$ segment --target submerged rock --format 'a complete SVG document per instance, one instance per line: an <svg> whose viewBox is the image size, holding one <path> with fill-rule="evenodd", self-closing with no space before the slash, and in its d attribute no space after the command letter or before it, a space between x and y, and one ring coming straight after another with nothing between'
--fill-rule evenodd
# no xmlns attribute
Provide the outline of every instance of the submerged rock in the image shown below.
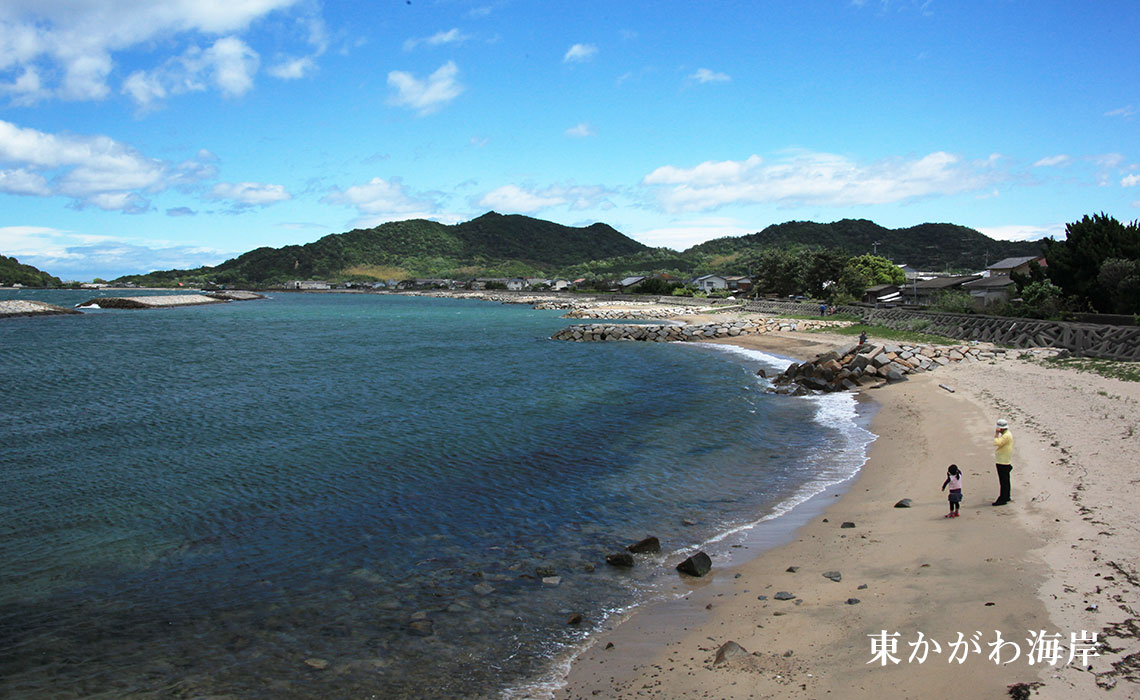
<svg viewBox="0 0 1140 700"><path fill-rule="evenodd" d="M623 568L630 568L634 566L634 559L631 553L627 552L618 552L606 556L606 562L612 566Z"/></svg>
<svg viewBox="0 0 1140 700"><path fill-rule="evenodd" d="M651 536L643 539L638 542L628 546L627 550L632 553L655 553L660 552L661 547L658 537Z"/></svg>

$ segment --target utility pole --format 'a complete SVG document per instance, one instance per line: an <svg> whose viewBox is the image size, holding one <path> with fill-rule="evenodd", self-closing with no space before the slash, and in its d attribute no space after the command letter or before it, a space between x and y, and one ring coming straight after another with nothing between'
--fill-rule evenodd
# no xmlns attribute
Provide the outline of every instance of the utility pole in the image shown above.
<svg viewBox="0 0 1140 700"><path fill-rule="evenodd" d="M873 245L873 255L877 256L877 247L880 243L878 241L874 241L872 245Z"/></svg>

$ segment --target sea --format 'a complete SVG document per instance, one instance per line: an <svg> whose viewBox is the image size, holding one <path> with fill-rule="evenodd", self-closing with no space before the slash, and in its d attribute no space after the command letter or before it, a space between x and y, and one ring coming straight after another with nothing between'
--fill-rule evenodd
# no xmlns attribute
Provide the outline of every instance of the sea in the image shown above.
<svg viewBox="0 0 1140 700"><path fill-rule="evenodd" d="M78 698L539 698L558 687L567 664L604 625L676 592L676 563L700 549L723 567L740 536L761 523L779 522L798 505L849 480L867 459L870 410L847 394L792 398L769 393L757 370L781 370L790 359L707 343L555 342L549 336L574 321L524 305L388 294L271 293L263 300L148 310L89 310L81 316L0 319L0 696L32 700ZM0 290L0 299L34 299L67 306L121 291ZM661 553L639 556L633 569L610 567L605 557L649 535L660 538Z"/></svg>

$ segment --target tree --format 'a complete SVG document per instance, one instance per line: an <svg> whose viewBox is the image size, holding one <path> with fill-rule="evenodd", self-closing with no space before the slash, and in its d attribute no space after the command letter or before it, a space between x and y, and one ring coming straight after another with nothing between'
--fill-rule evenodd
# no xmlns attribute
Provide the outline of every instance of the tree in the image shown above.
<svg viewBox="0 0 1140 700"><path fill-rule="evenodd" d="M1098 284L1107 297L1111 305L1110 309L1115 313L1127 314L1140 312L1140 260L1129 260L1117 258L1109 258L1102 263L1097 276Z"/></svg>
<svg viewBox="0 0 1140 700"><path fill-rule="evenodd" d="M803 291L810 296L835 301L841 294L840 284L843 273L850 261L850 257L839 248L813 250L805 257L801 270Z"/></svg>
<svg viewBox="0 0 1140 700"><path fill-rule="evenodd" d="M904 284L906 280L905 273L888 258L869 254L852 257L848 264L866 280L866 286L873 286L883 284Z"/></svg>
<svg viewBox="0 0 1140 700"><path fill-rule="evenodd" d="M1126 225L1103 213L1091 217L1086 215L1079 221L1066 225L1066 241L1046 241L1046 255L1049 279L1067 296L1100 312L1135 313L1140 312L1140 307L1134 295L1129 292L1133 285L1127 263L1140 262L1140 226L1135 222ZM1105 267L1110 260L1115 261Z"/></svg>
<svg viewBox="0 0 1140 700"><path fill-rule="evenodd" d="M761 250L750 260L749 269L754 270L754 286L760 291L781 296L796 294L801 291L801 279L800 268L802 260L795 250L786 248L770 248Z"/></svg>

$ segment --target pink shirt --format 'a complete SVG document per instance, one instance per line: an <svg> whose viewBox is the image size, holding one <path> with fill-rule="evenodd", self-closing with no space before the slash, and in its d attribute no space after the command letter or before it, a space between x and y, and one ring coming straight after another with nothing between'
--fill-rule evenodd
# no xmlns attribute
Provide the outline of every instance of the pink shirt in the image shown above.
<svg viewBox="0 0 1140 700"><path fill-rule="evenodd" d="M942 485L944 489L948 483L951 491L961 490L961 473L954 475L948 475L946 482Z"/></svg>

